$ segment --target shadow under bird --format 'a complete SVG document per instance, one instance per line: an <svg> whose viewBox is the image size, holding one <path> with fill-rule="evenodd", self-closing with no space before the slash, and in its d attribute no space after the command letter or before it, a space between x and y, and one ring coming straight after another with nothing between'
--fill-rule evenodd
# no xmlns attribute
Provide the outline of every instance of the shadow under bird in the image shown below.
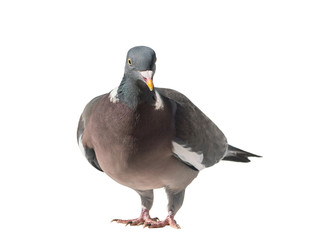
<svg viewBox="0 0 320 240"><path fill-rule="evenodd" d="M229 145L226 138L219 128L186 97L182 94L174 90L162 88L154 88L153 79L156 68L156 54L151 48L143 46L131 48L127 53L124 76L119 86L108 93L92 99L86 106L80 118L78 127L77 136L78 143L87 160L97 169L104 172L117 182L135 190L140 195L142 206L141 215L135 219L126 220L114 219L114 221L128 225L143 225L150 228L160 228L168 225L174 228L180 228L173 218L183 203L186 188L197 176L201 170L212 166L222 160L226 160L238 162L250 162L249 157L260 157L254 154L244 151ZM153 203L153 189L165 188L168 198L168 216L162 221L156 218L151 218L149 212Z"/></svg>

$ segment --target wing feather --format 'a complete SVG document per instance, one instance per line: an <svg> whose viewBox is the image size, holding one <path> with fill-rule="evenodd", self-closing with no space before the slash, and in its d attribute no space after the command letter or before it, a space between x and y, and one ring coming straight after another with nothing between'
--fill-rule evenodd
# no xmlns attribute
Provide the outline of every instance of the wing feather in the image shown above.
<svg viewBox="0 0 320 240"><path fill-rule="evenodd" d="M174 117L175 123L175 137L172 141L195 153L199 156L203 155L202 158L194 159L196 156L191 154L187 155L191 159L187 159L187 162L200 170L197 164L201 164L205 167L210 167L222 159L226 154L228 146L226 138L220 129L198 108L186 97L182 94L174 90L162 88L155 89L160 93L161 96L169 99L176 105L176 109ZM192 164L193 161L201 161L196 164Z"/></svg>

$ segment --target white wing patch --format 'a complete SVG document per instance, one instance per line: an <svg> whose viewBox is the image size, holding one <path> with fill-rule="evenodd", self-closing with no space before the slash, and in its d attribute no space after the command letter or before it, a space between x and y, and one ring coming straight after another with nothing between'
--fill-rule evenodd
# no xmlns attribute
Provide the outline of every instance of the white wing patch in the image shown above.
<svg viewBox="0 0 320 240"><path fill-rule="evenodd" d="M155 92L156 96L156 100L155 105L154 104L156 110L163 109L164 107L162 99L160 95L156 90Z"/></svg>
<svg viewBox="0 0 320 240"><path fill-rule="evenodd" d="M82 133L79 138L78 143L80 149L84 156L85 156L85 151L84 147L82 143Z"/></svg>
<svg viewBox="0 0 320 240"><path fill-rule="evenodd" d="M192 149L187 147L185 147L175 142L172 142L173 146L173 152L183 161L188 163L193 166L200 171L201 170L205 168L206 167L202 164L203 158L204 157L202 153L200 154L196 152L192 151Z"/></svg>
<svg viewBox="0 0 320 240"><path fill-rule="evenodd" d="M117 97L118 87L114 89L110 92L109 96L110 102L115 103L119 102L119 98Z"/></svg>

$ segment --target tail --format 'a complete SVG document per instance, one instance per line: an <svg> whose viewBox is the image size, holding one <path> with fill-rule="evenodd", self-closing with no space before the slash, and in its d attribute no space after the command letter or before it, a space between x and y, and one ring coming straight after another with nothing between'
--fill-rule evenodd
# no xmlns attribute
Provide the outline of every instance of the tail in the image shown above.
<svg viewBox="0 0 320 240"><path fill-rule="evenodd" d="M247 158L250 157L262 157L242 150L234 147L230 145L228 145L228 150L226 155L222 160L238 162L249 162L251 161Z"/></svg>

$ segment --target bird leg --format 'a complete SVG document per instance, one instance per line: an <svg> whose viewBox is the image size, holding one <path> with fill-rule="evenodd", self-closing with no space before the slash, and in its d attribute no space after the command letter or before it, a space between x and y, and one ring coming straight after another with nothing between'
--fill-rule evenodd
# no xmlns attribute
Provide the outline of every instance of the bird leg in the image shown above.
<svg viewBox="0 0 320 240"><path fill-rule="evenodd" d="M184 197L185 190L177 191L172 190L166 187L166 192L169 200L168 205L168 215L165 220L161 221L157 218L151 218L149 214L149 210L151 209L153 201L153 190L141 191L136 190L139 194L141 198L142 205L142 209L140 217L135 219L126 220L116 219L112 220L112 222L116 221L115 222L133 226L143 225L144 227L153 228L162 228L166 226L170 226L177 229L181 229L174 219L174 215L175 215L182 205Z"/></svg>
<svg viewBox="0 0 320 240"><path fill-rule="evenodd" d="M170 226L177 229L180 229L180 227L176 222L174 219L174 216L180 208L182 206L184 198L185 190L173 190L168 187L166 187L166 191L168 198L168 213L169 213L166 219L162 221L152 222L146 223L145 222L144 227L155 228L161 228L166 226Z"/></svg>
<svg viewBox="0 0 320 240"><path fill-rule="evenodd" d="M151 218L149 214L149 210L150 210L153 204L153 199L154 197L153 190L135 190L140 196L141 199L142 209L140 217L139 217L135 219L128 220L124 220L116 219L112 220L112 222L115 221L118 223L122 223L128 225L135 226L147 224L151 223L155 223L160 219L156 218Z"/></svg>
<svg viewBox="0 0 320 240"><path fill-rule="evenodd" d="M110 222L115 222L124 224L133 226L146 225L144 226L151 224L158 223L156 222L160 219L156 218L151 218L149 214L149 210L145 208L143 208L141 212L141 216L135 219L125 220L118 219L114 219Z"/></svg>

